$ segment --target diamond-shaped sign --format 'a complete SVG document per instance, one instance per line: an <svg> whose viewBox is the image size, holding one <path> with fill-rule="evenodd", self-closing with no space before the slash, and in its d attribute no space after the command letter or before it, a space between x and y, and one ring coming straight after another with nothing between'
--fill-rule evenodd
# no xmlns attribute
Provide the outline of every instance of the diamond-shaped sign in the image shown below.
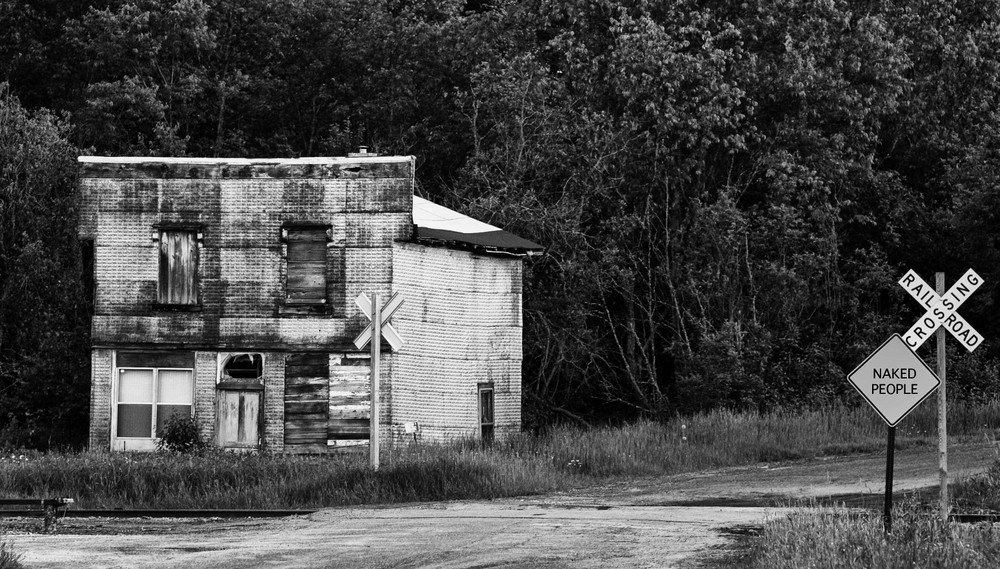
<svg viewBox="0 0 1000 569"><path fill-rule="evenodd" d="M895 426L938 387L940 380L932 370L906 344L898 334L894 334L852 372L848 376L849 381L883 418L890 427Z"/></svg>

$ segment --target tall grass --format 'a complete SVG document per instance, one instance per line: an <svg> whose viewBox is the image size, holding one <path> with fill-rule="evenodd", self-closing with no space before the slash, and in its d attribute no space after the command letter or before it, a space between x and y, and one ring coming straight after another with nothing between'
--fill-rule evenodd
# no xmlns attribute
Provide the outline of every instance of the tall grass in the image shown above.
<svg viewBox="0 0 1000 569"><path fill-rule="evenodd" d="M1000 458L998 458L986 472L959 481L951 487L951 494L955 509L965 513L1000 512ZM997 564L1000 566L1000 559Z"/></svg>
<svg viewBox="0 0 1000 569"><path fill-rule="evenodd" d="M23 566L20 562L20 555L16 553L8 543L0 539L0 569L23 569Z"/></svg>
<svg viewBox="0 0 1000 569"><path fill-rule="evenodd" d="M1000 556L1000 532L990 524L981 525L944 523L935 513L921 512L911 505L894 510L893 531L888 536L884 533L881 516L871 512L861 516L843 509L810 510L773 520L765 525L760 536L752 542L749 552L739 565L753 569L799 569L805 567L820 569L912 569L918 567L922 569L996 569Z"/></svg>
<svg viewBox="0 0 1000 569"><path fill-rule="evenodd" d="M558 427L536 436L522 434L484 449L472 440L445 445L397 445L386 450L379 472L369 470L365 454L327 457L299 457L269 454L245 455L216 452L198 456L159 453L30 453L0 456L0 497L74 497L81 508L305 508L340 505L528 495L579 486L613 476L663 475L755 462L884 449L885 426L870 408L829 407L825 409L769 413L718 411L660 422L644 421L620 427L581 428ZM970 435L1000 428L1000 407L996 403L972 408L955 407L952 417L960 417L952 435ZM926 405L899 425L898 443L927 440L935 434L934 407Z"/></svg>

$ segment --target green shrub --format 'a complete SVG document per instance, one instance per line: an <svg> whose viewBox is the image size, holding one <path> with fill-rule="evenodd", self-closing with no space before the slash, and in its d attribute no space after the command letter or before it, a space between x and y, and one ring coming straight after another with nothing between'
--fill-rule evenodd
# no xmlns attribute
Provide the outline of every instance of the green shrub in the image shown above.
<svg viewBox="0 0 1000 569"><path fill-rule="evenodd" d="M198 425L193 417L173 414L166 421L156 445L159 450L183 453L195 453L203 451L207 446L201 436Z"/></svg>

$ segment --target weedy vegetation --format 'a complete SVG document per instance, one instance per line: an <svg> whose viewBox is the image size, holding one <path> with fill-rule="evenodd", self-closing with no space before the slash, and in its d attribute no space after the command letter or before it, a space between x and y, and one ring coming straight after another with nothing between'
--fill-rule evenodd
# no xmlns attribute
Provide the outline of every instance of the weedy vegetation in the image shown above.
<svg viewBox="0 0 1000 569"><path fill-rule="evenodd" d="M24 566L20 563L20 555L16 553L11 546L0 538L0 569L23 569Z"/></svg>
<svg viewBox="0 0 1000 569"><path fill-rule="evenodd" d="M25 451L0 455L0 497L75 497L79 508L306 508L343 505L530 495L579 486L610 477L674 474L702 469L881 449L886 428L869 409L838 406L811 410L762 413L719 410L660 422L647 421L598 428L554 427L536 435L524 434L485 447L477 441L460 441L446 445L412 443L387 447L380 470L372 472L365 453L320 457L288 456L274 453L234 454L184 444L181 435L174 447L195 452L115 453L42 453ZM955 424L970 426L953 430L955 436L979 436L1000 428L1000 406L994 403L954 408ZM898 445L929 444L934 434L933 408L918 409L899 426Z"/></svg>
<svg viewBox="0 0 1000 569"><path fill-rule="evenodd" d="M749 540L749 548L725 562L753 569L777 569L809 567L817 569L866 568L876 569L994 568L1000 566L1000 528L991 523L969 524L942 521L935 509L916 503L912 498L894 508L892 532L886 535L880 512L862 512L842 508L810 509L768 522L756 537ZM988 410L984 408L969 408L964 411L956 407L953 412L965 413L953 423L949 414L949 429L973 436L977 424L982 429L981 435L997 449L998 459L986 473L953 483L950 488L953 510L965 513L1000 512L1000 454ZM925 408L916 412L909 429L935 417Z"/></svg>
<svg viewBox="0 0 1000 569"><path fill-rule="evenodd" d="M1000 512L1000 447L995 439L989 438L998 454L997 459L988 471L961 481L952 487L951 494L955 507L967 513ZM997 565L1000 566L1000 558Z"/></svg>
<svg viewBox="0 0 1000 569"><path fill-rule="evenodd" d="M894 510L893 532L885 534L880 513L872 512L859 513L841 508L802 511L768 523L750 547L749 551L740 561L740 565L752 569L799 569L805 567L820 569L911 569L917 567L924 569L994 569L1000 561L1000 530L992 524L961 524L944 522L934 513L909 503Z"/></svg>

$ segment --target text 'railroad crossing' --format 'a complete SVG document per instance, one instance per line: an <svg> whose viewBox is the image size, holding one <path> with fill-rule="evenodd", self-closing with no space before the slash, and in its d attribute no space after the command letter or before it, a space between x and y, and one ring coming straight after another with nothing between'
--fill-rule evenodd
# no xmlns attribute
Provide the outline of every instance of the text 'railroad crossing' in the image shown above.
<svg viewBox="0 0 1000 569"><path fill-rule="evenodd" d="M949 332L968 350L972 351L982 343L982 336L956 312L958 308L976 290L982 285L983 279L971 268L943 295L939 296L931 286L923 281L911 268L898 283L928 311L903 336L904 342L912 349L916 349L942 325Z"/></svg>

